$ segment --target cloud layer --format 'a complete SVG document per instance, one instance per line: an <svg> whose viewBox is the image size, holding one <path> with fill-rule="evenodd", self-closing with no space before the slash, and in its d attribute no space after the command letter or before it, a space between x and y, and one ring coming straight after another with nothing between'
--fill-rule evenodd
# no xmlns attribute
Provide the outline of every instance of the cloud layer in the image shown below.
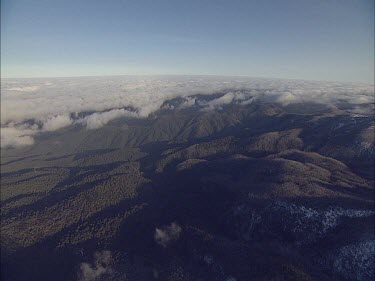
<svg viewBox="0 0 375 281"><path fill-rule="evenodd" d="M148 77L124 76L123 77L77 78L31 79L6 79L1 82L1 147L14 147L33 144L33 136L48 131L55 131L74 124L84 126L88 129L96 129L108 124L111 120L121 117L144 118L160 109L164 102L176 98L183 98L180 108L198 105L207 110L215 110L232 103L247 104L260 99L277 102L283 105L301 102L318 102L333 106L338 103L346 102L355 105L375 102L373 85L293 80L279 80L226 77L181 76L163 77ZM209 101L201 102L192 96L199 94L209 94L225 93L220 96Z"/></svg>

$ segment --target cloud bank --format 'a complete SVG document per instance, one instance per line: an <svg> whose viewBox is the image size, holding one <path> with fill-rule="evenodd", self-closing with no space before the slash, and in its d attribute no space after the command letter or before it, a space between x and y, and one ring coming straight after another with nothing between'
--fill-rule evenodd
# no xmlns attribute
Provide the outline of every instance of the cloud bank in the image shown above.
<svg viewBox="0 0 375 281"><path fill-rule="evenodd" d="M336 107L337 103L347 103L358 106L374 102L374 89L372 85L295 80L259 79L232 77L179 76L165 77L153 76L149 77L123 76L121 77L49 78L48 81L41 78L37 79L3 79L1 85L1 147L16 147L33 144L35 134L54 131L73 125L83 126L87 129L97 129L120 117L139 118L145 118L159 110L166 101L178 98L184 100L178 108L185 108L198 105L204 110L216 110L232 103L247 105L257 100L275 102L285 105L302 102L317 102ZM206 95L222 93L208 101L200 101L194 96L201 94Z"/></svg>

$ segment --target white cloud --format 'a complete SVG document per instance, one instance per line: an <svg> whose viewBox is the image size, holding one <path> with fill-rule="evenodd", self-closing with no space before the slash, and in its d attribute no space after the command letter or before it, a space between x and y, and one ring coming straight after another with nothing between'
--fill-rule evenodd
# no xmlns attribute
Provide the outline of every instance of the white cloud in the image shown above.
<svg viewBox="0 0 375 281"><path fill-rule="evenodd" d="M104 126L112 120L122 117L138 117L137 113L125 110L126 109L116 109L106 112L98 113L94 113L82 119L77 121L77 123L82 123L86 125L87 129L97 129Z"/></svg>
<svg viewBox="0 0 375 281"><path fill-rule="evenodd" d="M112 272L112 270L110 266L112 260L112 256L110 251L102 251L100 252L96 252L94 255L94 262L93 264L87 263L81 263L80 268L80 273L79 271L80 279L82 281L91 281L96 280L101 276Z"/></svg>
<svg viewBox="0 0 375 281"><path fill-rule="evenodd" d="M187 97L184 101L180 106L180 108L185 108L193 106L196 104L196 98Z"/></svg>
<svg viewBox="0 0 375 281"><path fill-rule="evenodd" d="M25 86L23 87L16 87L10 88L7 90L11 91L26 92L34 92L41 88L38 86Z"/></svg>
<svg viewBox="0 0 375 281"><path fill-rule="evenodd" d="M20 147L34 144L34 136L39 133L47 131L54 131L68 126L72 124L73 120L67 115L50 116L44 120L36 120L43 124L42 128L41 130L37 124L30 125L26 124L15 124L14 122L10 122L7 126L1 127L1 148Z"/></svg>
<svg viewBox="0 0 375 281"><path fill-rule="evenodd" d="M227 104L233 103L232 102L235 96L233 92L230 92L221 97L213 100L207 103L208 108L211 109L217 108Z"/></svg>
<svg viewBox="0 0 375 281"><path fill-rule="evenodd" d="M33 137L36 133L36 129L31 128L9 127L3 127L5 128L1 128L1 148L16 147L31 145L35 142Z"/></svg>
<svg viewBox="0 0 375 281"><path fill-rule="evenodd" d="M54 131L68 126L72 124L73 122L69 115L56 115L58 116L53 116L47 119L43 124L43 130L46 131Z"/></svg>
<svg viewBox="0 0 375 281"><path fill-rule="evenodd" d="M241 104L245 101L249 99L251 99L251 92L246 92L237 91L235 92L229 92L222 96L218 98L202 104L208 108L205 109L212 110L217 108L221 108L226 105L230 104L234 102L240 102Z"/></svg>
<svg viewBox="0 0 375 281"><path fill-rule="evenodd" d="M171 242L176 241L179 237L182 230L180 226L175 223L171 223L170 225L165 226L161 228L156 228L155 231L154 238L156 242L160 245L164 247L167 247Z"/></svg>
<svg viewBox="0 0 375 281"><path fill-rule="evenodd" d="M248 104L256 100L278 102L284 105L294 103L309 101L333 105L339 101L357 105L374 102L374 89L372 85L312 81L282 80L195 76L189 77L148 77L125 76L121 77L79 78L50 78L44 81L39 79L29 79L15 80L3 79L1 85L1 128L8 144L21 145L31 144L33 135L40 132L57 130L75 123L81 123L89 129L100 128L115 118L124 117L144 118L157 111L165 101L179 97L184 99L180 108L198 105L204 106L209 110L220 108L231 103ZM221 97L202 103L192 95L201 94L214 94L223 93ZM24 125L29 124L30 120L38 123L40 127L31 134ZM88 113L92 114L80 120L71 120L70 116L76 116L80 113Z"/></svg>
<svg viewBox="0 0 375 281"><path fill-rule="evenodd" d="M276 101L282 104L282 105L286 105L300 101L298 96L295 95L290 92L284 92L282 93L281 93L277 96Z"/></svg>

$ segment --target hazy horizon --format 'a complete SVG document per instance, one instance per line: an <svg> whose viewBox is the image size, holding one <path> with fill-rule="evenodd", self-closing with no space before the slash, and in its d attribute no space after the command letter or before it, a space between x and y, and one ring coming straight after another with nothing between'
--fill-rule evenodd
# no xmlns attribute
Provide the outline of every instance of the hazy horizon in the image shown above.
<svg viewBox="0 0 375 281"><path fill-rule="evenodd" d="M117 78L125 77L159 77L163 78L174 77L199 77L236 78L260 79L269 80L301 81L322 82L354 84L374 85L375 81L364 82L358 81L329 80L309 79L296 78L274 77L259 76L237 75L226 75L204 74L115 74L111 75L87 75L65 76L41 76L19 77L1 77L1 80L14 80L21 79L19 80L48 79L61 79L78 78L112 78L119 77Z"/></svg>

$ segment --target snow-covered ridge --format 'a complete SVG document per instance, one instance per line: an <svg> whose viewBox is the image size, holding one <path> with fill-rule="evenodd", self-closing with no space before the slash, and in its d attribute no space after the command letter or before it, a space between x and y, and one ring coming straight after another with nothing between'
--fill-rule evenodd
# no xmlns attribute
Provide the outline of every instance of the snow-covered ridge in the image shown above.
<svg viewBox="0 0 375 281"><path fill-rule="evenodd" d="M341 219L346 218L354 218L367 217L371 216L375 214L375 212L371 210L365 210L345 209L341 207L331 207L327 209L323 210L314 209L301 205L297 205L280 201L273 203L269 208L276 211L281 211L281 213L286 213L290 218L294 218L290 222L289 226L291 231L295 233L304 232L308 230L312 226L316 226L312 229L319 237L335 227L339 224Z"/></svg>
<svg viewBox="0 0 375 281"><path fill-rule="evenodd" d="M239 229L239 235L246 240L251 240L253 233L257 231L263 233L271 231L279 234L283 233L300 245L313 242L320 237L322 237L341 223L344 218L358 218L367 217L375 215L375 211L371 210L365 210L345 209L341 207L331 207L324 209L316 209L283 201L276 201L259 210L252 209L251 206L243 205L237 207L234 211L234 217L240 218L239 225L235 226Z"/></svg>
<svg viewBox="0 0 375 281"><path fill-rule="evenodd" d="M374 280L375 276L375 240L366 240L368 241L363 241L353 244L347 245L337 250L331 258L333 262L333 267L334 271L346 278L348 280L358 280L363 281L370 280Z"/></svg>

